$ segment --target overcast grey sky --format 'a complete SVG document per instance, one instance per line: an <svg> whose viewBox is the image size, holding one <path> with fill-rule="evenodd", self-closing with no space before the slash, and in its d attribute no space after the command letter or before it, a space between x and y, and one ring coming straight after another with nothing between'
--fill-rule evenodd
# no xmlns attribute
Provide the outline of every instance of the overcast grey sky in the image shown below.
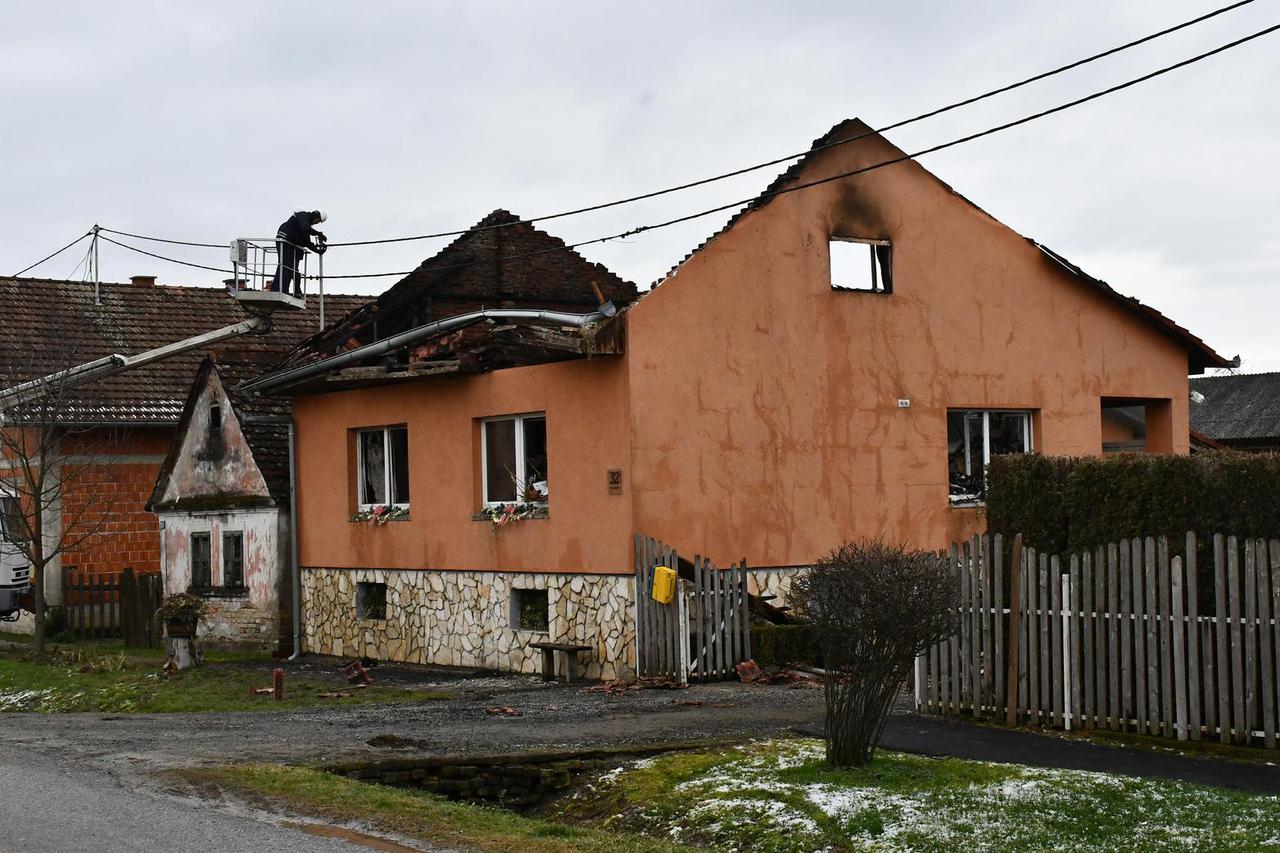
<svg viewBox="0 0 1280 853"><path fill-rule="evenodd" d="M643 2L431 3L115 2L5 4L0 12L0 272L13 273L93 225L206 242L269 234L295 208L325 206L331 239L347 240L467 227L498 206L529 217L630 194L798 151L844 117L859 116L875 127L1057 65L1200 14L1227 1L930 3ZM1189 327L1225 355L1243 354L1245 370L1280 370L1280 217L1277 212L1279 33L1091 105L921 160L925 166L1003 221ZM889 134L906 151L924 147L1094 91L1280 21L1280 1L1261 0L1204 24L1040 85ZM781 170L777 167L696 191L546 224L570 243L750 196ZM725 220L724 214L582 251L644 288ZM329 252L328 274L410 269L445 244L435 241ZM174 266L103 245L103 278L153 273L166 283L215 284L219 274ZM224 267L226 250L150 246L191 260ZM74 249L31 274L67 278L84 253ZM377 293L395 279L346 284L348 292Z"/></svg>

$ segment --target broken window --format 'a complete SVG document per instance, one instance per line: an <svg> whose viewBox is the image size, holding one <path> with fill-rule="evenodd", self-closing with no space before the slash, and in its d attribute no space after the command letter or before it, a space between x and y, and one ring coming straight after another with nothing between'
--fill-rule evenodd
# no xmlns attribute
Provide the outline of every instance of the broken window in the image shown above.
<svg viewBox="0 0 1280 853"><path fill-rule="evenodd" d="M520 589L512 589L510 624L522 630L545 632L549 630L549 603L547 589Z"/></svg>
<svg viewBox="0 0 1280 853"><path fill-rule="evenodd" d="M949 495L951 504L972 504L985 501L986 469L994 455L1031 452L1032 446L1031 412L1023 411L973 410L949 410L947 414Z"/></svg>
<svg viewBox="0 0 1280 853"><path fill-rule="evenodd" d="M244 547L243 533L239 531L222 533L222 586L226 588L242 588L244 584Z"/></svg>
<svg viewBox="0 0 1280 853"><path fill-rule="evenodd" d="M220 405L211 405L209 409L208 429L210 437L220 436L222 427L222 411Z"/></svg>
<svg viewBox="0 0 1280 853"><path fill-rule="evenodd" d="M367 620L385 620L387 608L387 587L385 583L365 582L358 582L356 589L356 602L357 618Z"/></svg>
<svg viewBox="0 0 1280 853"><path fill-rule="evenodd" d="M523 502L541 503L547 501L549 496L546 415L540 413L485 420L482 425L482 455L484 495L484 504Z"/></svg>
<svg viewBox="0 0 1280 853"><path fill-rule="evenodd" d="M190 555L191 587L195 589L209 589L212 585L211 535L207 532L190 534Z"/></svg>
<svg viewBox="0 0 1280 853"><path fill-rule="evenodd" d="M409 507L409 491L407 427L386 427L358 431L357 436L358 501L360 509L365 510L378 506Z"/></svg>
<svg viewBox="0 0 1280 853"><path fill-rule="evenodd" d="M831 285L832 289L892 294L892 253L890 241L882 240L833 236L829 242Z"/></svg>

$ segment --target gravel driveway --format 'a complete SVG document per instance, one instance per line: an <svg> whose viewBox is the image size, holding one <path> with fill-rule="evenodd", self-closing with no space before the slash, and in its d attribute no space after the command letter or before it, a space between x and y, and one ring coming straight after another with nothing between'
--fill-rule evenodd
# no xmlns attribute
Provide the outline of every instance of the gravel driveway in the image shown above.
<svg viewBox="0 0 1280 853"><path fill-rule="evenodd" d="M583 686L544 682L536 677L399 666L380 666L370 671L377 681L448 691L453 699L398 705L343 706L338 699L332 707L286 712L121 715L105 714L5 714L0 729L0 744L25 750L51 751L63 758L84 760L113 772L146 771L178 766L245 761L299 762L387 752L367 744L376 736L437 754L474 754L513 751L527 748L589 746L767 736L822 721L822 690L762 687L730 682L695 685L683 690L649 689L614 695L583 691ZM311 657L287 666L293 673L335 673L338 661ZM500 707L515 708L521 716L494 715L485 710Z"/></svg>

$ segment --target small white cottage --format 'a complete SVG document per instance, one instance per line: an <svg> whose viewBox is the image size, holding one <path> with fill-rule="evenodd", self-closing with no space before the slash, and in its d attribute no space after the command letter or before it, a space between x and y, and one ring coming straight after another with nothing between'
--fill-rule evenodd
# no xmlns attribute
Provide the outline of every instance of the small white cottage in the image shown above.
<svg viewBox="0 0 1280 853"><path fill-rule="evenodd" d="M291 620L289 483L289 402L236 391L235 385L267 368L263 352L210 356L200 366L168 454L147 508L159 517L162 568L165 596L188 592L208 598L209 608L198 633L205 642L233 648L273 650L290 646Z"/></svg>

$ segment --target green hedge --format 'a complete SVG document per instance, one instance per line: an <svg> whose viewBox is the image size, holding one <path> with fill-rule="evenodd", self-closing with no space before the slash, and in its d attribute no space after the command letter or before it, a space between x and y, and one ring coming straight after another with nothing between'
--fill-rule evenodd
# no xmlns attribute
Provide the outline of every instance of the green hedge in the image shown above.
<svg viewBox="0 0 1280 853"><path fill-rule="evenodd" d="M988 476L986 516L989 530L1010 535L1021 532L1025 543L1042 551L1064 554L1136 536L1165 535L1177 542L1189 529L1203 536L1220 533L1254 537L1280 536L1280 454L1223 451L1184 456L1127 453L1100 457L1051 457L1034 454L993 457Z"/></svg>
<svg viewBox="0 0 1280 853"><path fill-rule="evenodd" d="M781 666L791 663L805 662L810 663L816 662L818 653L816 637L813 626L806 624L770 624L766 625L752 625L751 630L751 649L753 659L762 666L772 665Z"/></svg>

